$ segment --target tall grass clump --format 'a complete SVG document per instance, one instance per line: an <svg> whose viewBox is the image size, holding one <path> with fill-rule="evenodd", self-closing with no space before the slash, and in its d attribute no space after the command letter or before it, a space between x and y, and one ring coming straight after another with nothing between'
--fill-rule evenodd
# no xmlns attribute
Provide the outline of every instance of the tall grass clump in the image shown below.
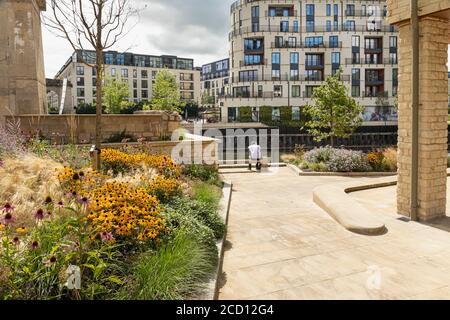
<svg viewBox="0 0 450 320"><path fill-rule="evenodd" d="M208 280L215 266L211 258L211 252L194 238L189 235L189 231L183 231L178 232L174 240L155 252L148 252L139 257L138 261L132 269L132 273L133 283L127 288L127 292L122 292L121 295L125 295L128 299L141 300L179 300L200 295L204 290L206 281Z"/></svg>
<svg viewBox="0 0 450 320"><path fill-rule="evenodd" d="M204 182L195 182L192 188L193 194L193 198L198 201L205 203L217 208L222 194L222 190L218 186L209 184Z"/></svg>
<svg viewBox="0 0 450 320"><path fill-rule="evenodd" d="M0 158L7 156L15 156L21 154L25 151L25 139L20 129L20 121L15 122L7 122L4 126L0 125Z"/></svg>

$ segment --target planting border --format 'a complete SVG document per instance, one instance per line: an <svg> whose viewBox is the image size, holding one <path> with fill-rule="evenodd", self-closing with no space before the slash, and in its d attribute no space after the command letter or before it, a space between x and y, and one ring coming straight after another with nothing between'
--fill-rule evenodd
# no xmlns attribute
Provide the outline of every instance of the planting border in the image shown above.
<svg viewBox="0 0 450 320"><path fill-rule="evenodd" d="M223 238L218 241L216 245L218 249L219 255L219 259L217 267L213 277L209 283L207 292L205 295L205 300L218 300L219 290L219 280L222 273L223 262L224 256L224 245L226 240L227 232L226 228ZM228 227L228 221L231 201L232 191L232 187L233 185L231 181L224 181L224 185L222 191L222 196L220 202L220 209L219 214L225 222L226 227Z"/></svg>
<svg viewBox="0 0 450 320"><path fill-rule="evenodd" d="M296 166L291 164L286 165L290 168L300 176L330 176L353 177L388 177L395 176L398 174L395 172L306 172L302 170Z"/></svg>

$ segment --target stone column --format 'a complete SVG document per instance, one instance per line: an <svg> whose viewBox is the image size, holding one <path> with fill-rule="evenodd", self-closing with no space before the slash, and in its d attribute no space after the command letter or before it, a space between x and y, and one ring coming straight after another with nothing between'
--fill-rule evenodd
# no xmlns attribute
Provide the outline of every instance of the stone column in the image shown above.
<svg viewBox="0 0 450 320"><path fill-rule="evenodd" d="M45 9L45 0L0 0L0 119L7 115L34 114L47 114L45 80L41 25L40 12Z"/></svg>
<svg viewBox="0 0 450 320"><path fill-rule="evenodd" d="M448 76L447 71L448 29L448 20L434 17L421 17L420 22L420 60L419 141L419 149L418 220L424 221L439 217L446 216L446 201L448 138L447 126L448 116ZM411 200L411 169L412 120L411 63L412 59L411 26L408 20L399 26L399 119L399 159L398 210L399 214L410 216Z"/></svg>

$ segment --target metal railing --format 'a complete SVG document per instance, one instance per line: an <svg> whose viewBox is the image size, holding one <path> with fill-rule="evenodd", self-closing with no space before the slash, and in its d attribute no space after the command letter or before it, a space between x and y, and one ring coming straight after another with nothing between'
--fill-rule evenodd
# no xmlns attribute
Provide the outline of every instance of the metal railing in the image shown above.
<svg viewBox="0 0 450 320"><path fill-rule="evenodd" d="M342 48L342 43L341 41L337 42L323 42L319 44L310 44L303 42L295 42L295 43L287 41L282 41L284 42L272 42L271 44L271 48L274 49L284 48L297 49L312 48L310 49L319 48Z"/></svg>
<svg viewBox="0 0 450 320"><path fill-rule="evenodd" d="M271 74L260 74L253 76L243 77L245 76L236 76L231 79L232 83L244 83L272 81L294 81L292 82L299 81L307 82L316 81L324 81L325 76L314 76L302 74L296 75L291 75L287 73L283 73L279 77L275 77ZM341 75L339 80L348 82L352 79L350 75Z"/></svg>
<svg viewBox="0 0 450 320"><path fill-rule="evenodd" d="M384 58L386 59L371 59L359 58L361 59L346 58L345 60L345 64L348 65L352 65L350 64L357 65L361 65L365 64L374 65L394 65L398 64L398 60L396 59Z"/></svg>

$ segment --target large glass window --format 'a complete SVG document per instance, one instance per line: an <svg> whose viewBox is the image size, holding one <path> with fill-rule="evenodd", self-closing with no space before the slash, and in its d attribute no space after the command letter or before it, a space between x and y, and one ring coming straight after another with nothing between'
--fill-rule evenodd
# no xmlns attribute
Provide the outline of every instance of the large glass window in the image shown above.
<svg viewBox="0 0 450 320"><path fill-rule="evenodd" d="M144 78L148 78L148 71L146 70L141 70L141 77Z"/></svg>
<svg viewBox="0 0 450 320"><path fill-rule="evenodd" d="M314 32L315 28L315 22L313 21L307 21L306 24L306 31L309 32Z"/></svg>
<svg viewBox="0 0 450 320"><path fill-rule="evenodd" d="M317 36L319 37L306 37L305 40L305 45L308 47L318 47L323 45L323 37L321 36Z"/></svg>
<svg viewBox="0 0 450 320"><path fill-rule="evenodd" d="M390 47L393 48L397 48L397 37L395 36L391 36L389 39Z"/></svg>
<svg viewBox="0 0 450 320"><path fill-rule="evenodd" d="M125 78L128 78L128 69L121 69L121 76Z"/></svg>
<svg viewBox="0 0 450 320"><path fill-rule="evenodd" d="M293 53L290 53L290 63L293 64L299 64L299 53L295 52L291 52Z"/></svg>
<svg viewBox="0 0 450 320"><path fill-rule="evenodd" d="M352 47L360 47L360 36L352 36Z"/></svg>
<svg viewBox="0 0 450 320"><path fill-rule="evenodd" d="M356 27L355 22L354 20L347 20L346 23L346 31L356 31Z"/></svg>
<svg viewBox="0 0 450 320"><path fill-rule="evenodd" d="M77 66L76 69L76 75L84 75L84 66Z"/></svg>
<svg viewBox="0 0 450 320"><path fill-rule="evenodd" d="M283 32L289 32L289 22L287 21L281 21L280 24L280 31Z"/></svg>
<svg viewBox="0 0 450 320"><path fill-rule="evenodd" d="M299 21L295 20L293 23L293 32L299 32Z"/></svg>
<svg viewBox="0 0 450 320"><path fill-rule="evenodd" d="M327 4L326 7L326 14L327 16L331 16L331 4Z"/></svg>
<svg viewBox="0 0 450 320"><path fill-rule="evenodd" d="M327 20L326 23L326 30L327 32L331 32L332 30L331 24L331 20Z"/></svg>
<svg viewBox="0 0 450 320"><path fill-rule="evenodd" d="M340 64L340 52L333 52L332 55L332 63L333 65L337 65Z"/></svg>
<svg viewBox="0 0 450 320"><path fill-rule="evenodd" d="M306 4L306 15L309 16L314 16L315 14L315 5L311 4Z"/></svg>
<svg viewBox="0 0 450 320"><path fill-rule="evenodd" d="M279 107L273 107L272 110L272 121L280 121L281 117L281 112Z"/></svg>

